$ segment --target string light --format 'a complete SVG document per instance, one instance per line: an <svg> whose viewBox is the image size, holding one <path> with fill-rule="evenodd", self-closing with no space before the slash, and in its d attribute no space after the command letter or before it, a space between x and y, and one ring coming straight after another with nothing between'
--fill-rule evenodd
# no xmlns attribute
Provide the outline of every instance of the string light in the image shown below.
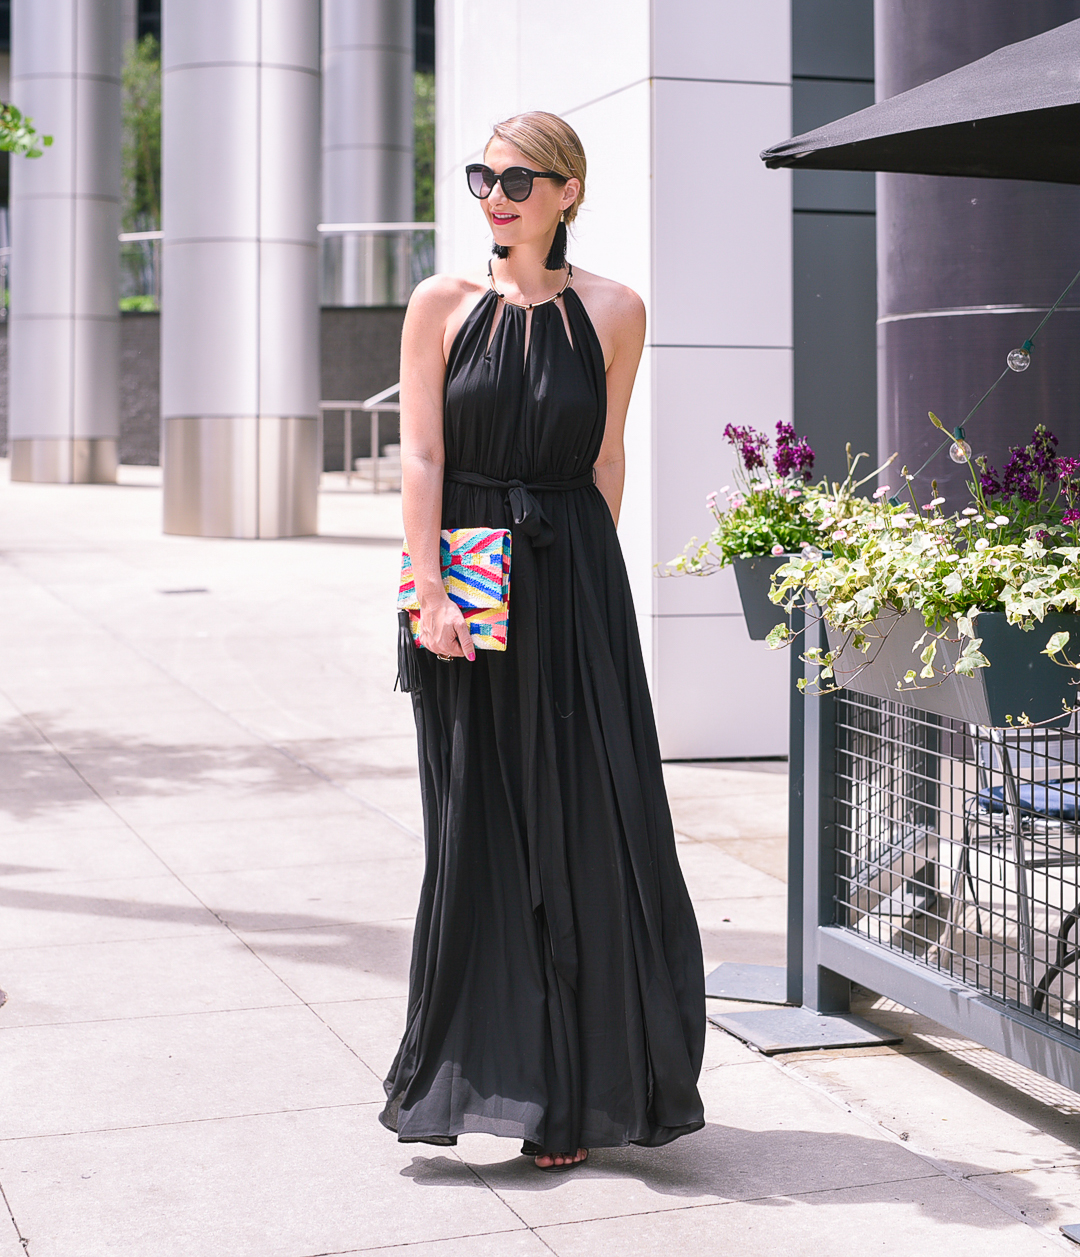
<svg viewBox="0 0 1080 1257"><path fill-rule="evenodd" d="M965 432L963 426L959 426L954 429L954 440L949 450L949 457L954 463L963 464L970 462L972 454L972 448L965 438Z"/></svg>
<svg viewBox="0 0 1080 1257"><path fill-rule="evenodd" d="M1007 357L1007 365L1013 372L1023 372L1030 367L1032 342L1030 339L1025 341L1022 347L1010 351Z"/></svg>
<svg viewBox="0 0 1080 1257"><path fill-rule="evenodd" d="M1023 373L1030 365L1034 340L1080 279L1079 270L1043 317L1039 324L1020 348L1014 349L1007 354L1006 367L966 415L964 423L971 419L1010 371ZM967 462L971 459L971 447L964 438L962 426L954 430L954 440L947 440L937 447L909 479L914 481L948 445L950 458L956 463ZM942 427L939 421L936 426Z"/></svg>

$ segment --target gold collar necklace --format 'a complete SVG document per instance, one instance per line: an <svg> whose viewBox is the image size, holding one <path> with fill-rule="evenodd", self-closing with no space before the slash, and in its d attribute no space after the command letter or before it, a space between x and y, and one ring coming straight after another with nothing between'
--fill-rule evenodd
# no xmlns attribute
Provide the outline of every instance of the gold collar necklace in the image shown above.
<svg viewBox="0 0 1080 1257"><path fill-rule="evenodd" d="M540 306L556 301L563 295L572 282L573 276L572 266L567 262L568 275L560 290L552 296L541 301L526 304L518 303L509 300L496 288L492 270L492 263L488 261L488 275L491 288L499 300L510 306L528 311Z"/></svg>

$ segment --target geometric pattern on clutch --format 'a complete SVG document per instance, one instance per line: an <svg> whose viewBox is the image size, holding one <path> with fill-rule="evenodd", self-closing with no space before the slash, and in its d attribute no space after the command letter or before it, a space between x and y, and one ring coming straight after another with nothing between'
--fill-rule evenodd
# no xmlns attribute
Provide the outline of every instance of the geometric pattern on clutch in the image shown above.
<svg viewBox="0 0 1080 1257"><path fill-rule="evenodd" d="M442 531L440 535L440 555L443 580L449 597L461 609L477 649L505 650L507 640L510 582L511 536L508 529L463 528ZM420 616L408 547L403 550L397 609L409 611L412 635L417 646Z"/></svg>

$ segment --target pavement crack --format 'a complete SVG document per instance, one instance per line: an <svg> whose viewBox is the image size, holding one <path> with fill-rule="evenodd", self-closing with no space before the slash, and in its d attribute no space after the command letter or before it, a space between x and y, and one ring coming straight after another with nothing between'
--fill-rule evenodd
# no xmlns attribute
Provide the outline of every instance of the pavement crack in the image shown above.
<svg viewBox="0 0 1080 1257"><path fill-rule="evenodd" d="M17 1236L19 1243L26 1254L29 1254L29 1238L22 1233L7 1195L2 1183L0 1183L0 1197L2 1200Z"/></svg>

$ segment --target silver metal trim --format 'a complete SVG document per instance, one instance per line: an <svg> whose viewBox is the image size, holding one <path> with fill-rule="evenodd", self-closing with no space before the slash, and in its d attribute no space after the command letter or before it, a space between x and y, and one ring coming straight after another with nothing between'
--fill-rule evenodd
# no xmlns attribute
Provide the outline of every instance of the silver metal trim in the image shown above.
<svg viewBox="0 0 1080 1257"><path fill-rule="evenodd" d="M888 997L1074 1091L1080 1090L1080 1048L1048 1024L983 995L946 974L942 974L839 927L822 927L816 930L819 964L873 991L886 993Z"/></svg>
<svg viewBox="0 0 1080 1257"><path fill-rule="evenodd" d="M10 444L10 479L16 482L70 484L115 484L118 459L116 438L13 438Z"/></svg>
<svg viewBox="0 0 1080 1257"><path fill-rule="evenodd" d="M979 315L1004 315L1020 313L1045 314L1051 306L1004 305L997 305L945 308L880 316L876 321L878 326L889 323L919 319ZM1063 305L1056 308L1058 312L1075 312L1080 310L1080 305Z"/></svg>
<svg viewBox="0 0 1080 1257"><path fill-rule="evenodd" d="M251 539L268 539L310 535L317 533L317 493L321 462L320 424L318 417L236 416L175 416L164 419L162 427L162 455L164 498L163 531L168 534Z"/></svg>

